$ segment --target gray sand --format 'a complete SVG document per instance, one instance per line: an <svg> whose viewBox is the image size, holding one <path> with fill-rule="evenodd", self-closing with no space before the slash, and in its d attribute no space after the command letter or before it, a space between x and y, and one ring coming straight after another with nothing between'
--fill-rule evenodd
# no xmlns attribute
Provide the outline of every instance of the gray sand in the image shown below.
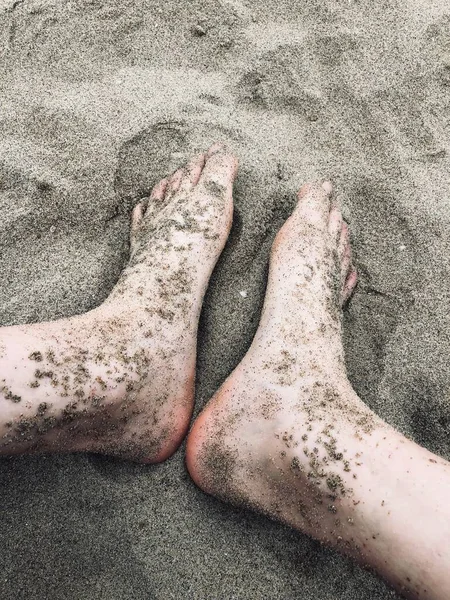
<svg viewBox="0 0 450 600"><path fill-rule="evenodd" d="M230 240L213 276L200 323L196 413L245 353L255 331L263 298L270 241L294 205L296 188L307 179L331 178L343 203L352 232L360 285L346 313L346 350L350 378L361 397L388 421L435 452L450 456L450 311L450 240L450 9L447 0L198 0L185 2L173 0L0 0L0 250L0 324L27 323L81 313L98 305L108 295L127 259L130 208L164 175L216 139L225 140L240 157L241 167L235 190L235 218ZM183 448L164 465L144 467L88 455L14 458L0 460L0 597L4 600L33 599L95 600L277 598L315 600L378 600L396 597L377 578L307 538L263 518L228 507L196 490L184 469Z"/></svg>

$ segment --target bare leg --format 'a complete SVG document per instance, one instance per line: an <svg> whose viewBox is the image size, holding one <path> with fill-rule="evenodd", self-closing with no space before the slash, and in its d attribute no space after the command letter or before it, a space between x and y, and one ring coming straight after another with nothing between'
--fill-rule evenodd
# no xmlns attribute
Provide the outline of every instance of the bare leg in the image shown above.
<svg viewBox="0 0 450 600"><path fill-rule="evenodd" d="M232 184L236 171L236 160L219 146L214 146L208 153L197 156L190 164L156 186L147 204L139 204L133 213L130 261L108 299L99 307L84 315L53 322L0 329L0 454L43 451L94 451L145 462L159 462L172 454L186 433L193 405L197 326L204 293L211 273L227 238L232 218Z"/></svg>
<svg viewBox="0 0 450 600"><path fill-rule="evenodd" d="M348 230L339 210L330 202L330 184L304 186L300 192L298 206L278 235L273 246L267 292L261 322L251 347L243 360L212 399L196 422L188 439L187 464L193 479L205 491L226 501L256 509L352 556L361 563L374 569L407 597L445 600L450 595L450 464L397 433L368 409L355 393L346 376L341 335L341 308L356 283L356 272L352 266Z"/></svg>

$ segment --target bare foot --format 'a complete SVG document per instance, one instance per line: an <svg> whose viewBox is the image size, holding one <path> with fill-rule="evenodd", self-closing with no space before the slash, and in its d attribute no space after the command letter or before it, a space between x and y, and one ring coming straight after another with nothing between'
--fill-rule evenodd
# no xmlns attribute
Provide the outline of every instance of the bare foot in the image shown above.
<svg viewBox="0 0 450 600"><path fill-rule="evenodd" d="M341 337L341 308L356 284L356 270L352 267L348 229L339 211L330 201L331 185L305 185L300 192L298 206L278 235L273 246L266 297L259 329L247 354L198 418L188 438L187 465L192 478L203 490L224 500L258 510L342 551L374 569L408 598L442 600L447 599L450 586L450 512L447 505L450 492L450 464L410 441L386 424L368 409L352 389L346 375Z"/></svg>
<svg viewBox="0 0 450 600"><path fill-rule="evenodd" d="M342 306L350 296L357 280L356 271L352 265L349 232L339 210L330 201L331 185L326 183L303 186L296 209L277 235L272 249L268 286L260 324L251 347L242 361L216 394L197 420L188 438L187 465L192 478L202 489L225 500L254 508L272 517L286 522L325 541L342 537L342 527L335 524L339 507L352 499L352 482L358 471L358 438L373 429L376 418L353 392L346 376L341 335Z"/></svg>
<svg viewBox="0 0 450 600"><path fill-rule="evenodd" d="M409 599L446 600L450 586L450 512L447 504L450 493L450 464L404 437L372 413L356 395L346 376L341 337L341 308L356 284L356 272L352 265L348 229L330 199L331 185L305 185L300 192L298 206L278 235L273 246L266 297L260 324L251 348L198 418L188 438L187 465L192 478L203 490L224 500L260 511L336 548L375 570Z"/></svg>
<svg viewBox="0 0 450 600"><path fill-rule="evenodd" d="M84 315L50 323L4 328L0 331L0 450L2 454L43 451L93 451L145 462L160 462L173 453L186 433L193 406L197 326L203 298L212 270L225 244L232 221L232 187L238 161L217 144L155 187L149 199L136 207L132 217L130 261L108 299L98 308Z"/></svg>

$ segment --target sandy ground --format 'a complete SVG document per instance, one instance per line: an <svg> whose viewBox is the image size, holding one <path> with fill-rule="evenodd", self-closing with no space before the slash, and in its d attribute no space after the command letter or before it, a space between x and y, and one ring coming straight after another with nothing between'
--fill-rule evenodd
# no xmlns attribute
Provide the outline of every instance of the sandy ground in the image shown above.
<svg viewBox="0 0 450 600"><path fill-rule="evenodd" d="M0 0L0 278L0 321L3 325L47 320L80 313L98 305L108 295L127 259L130 208L164 175L216 139L227 141L242 163L235 189L235 218L230 240L212 278L200 324L196 412L201 408L246 351L256 328L263 297L271 239L293 206L298 185L312 178L331 178L343 203L351 228L361 283L346 313L346 351L350 378L361 397L387 420L435 452L450 456L450 314L447 307L450 299L450 8L447 0L195 0L184 2L174 0ZM0 598L65 600L216 599L382 600L396 597L377 578L308 539L263 518L225 506L197 490L185 472L182 448L172 459L157 467L143 467L92 456L29 457L0 460Z"/></svg>

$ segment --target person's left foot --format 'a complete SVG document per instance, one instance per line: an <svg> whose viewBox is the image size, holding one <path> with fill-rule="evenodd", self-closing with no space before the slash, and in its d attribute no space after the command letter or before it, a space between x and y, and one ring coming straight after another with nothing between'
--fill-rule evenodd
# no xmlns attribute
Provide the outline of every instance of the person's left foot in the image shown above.
<svg viewBox="0 0 450 600"><path fill-rule="evenodd" d="M355 394L346 376L341 333L342 307L354 289L357 278L351 259L349 231L338 208L331 202L331 185L306 184L300 192L298 205L276 237L272 248L268 283L262 317L252 345L241 362L216 393L196 421L188 437L186 454L187 466L192 478L204 491L231 503L252 508L285 522L323 541L342 539L347 519L353 517L350 497L361 448L360 440L372 430L377 419ZM345 517L343 526L335 527L336 511Z"/></svg>
<svg viewBox="0 0 450 600"><path fill-rule="evenodd" d="M191 163L157 185L148 200L135 208L132 219L130 261L109 297L101 306L82 316L49 323L0 329L0 344L4 350L0 359L0 453L5 454L36 451L92 451L144 462L159 462L171 455L179 445L187 430L193 406L197 327L204 294L213 268L225 244L232 222L232 187L238 161L220 145L215 145L209 151L194 158Z"/></svg>

